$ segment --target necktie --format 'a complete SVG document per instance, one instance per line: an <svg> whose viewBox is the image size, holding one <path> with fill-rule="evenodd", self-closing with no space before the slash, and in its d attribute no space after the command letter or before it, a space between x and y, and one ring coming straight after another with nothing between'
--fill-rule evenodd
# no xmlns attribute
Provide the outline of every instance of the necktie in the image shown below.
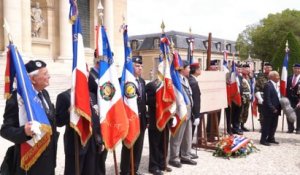
<svg viewBox="0 0 300 175"><path fill-rule="evenodd" d="M38 94L39 99L40 98L42 105L44 109L47 114L49 113L49 110L47 105L44 100L43 94L40 92Z"/></svg>
<svg viewBox="0 0 300 175"><path fill-rule="evenodd" d="M296 84L296 79L297 79L295 75L294 74L292 81L292 86L293 88Z"/></svg>
<svg viewBox="0 0 300 175"><path fill-rule="evenodd" d="M140 82L138 78L136 80L138 84L139 97L142 98L142 87Z"/></svg>

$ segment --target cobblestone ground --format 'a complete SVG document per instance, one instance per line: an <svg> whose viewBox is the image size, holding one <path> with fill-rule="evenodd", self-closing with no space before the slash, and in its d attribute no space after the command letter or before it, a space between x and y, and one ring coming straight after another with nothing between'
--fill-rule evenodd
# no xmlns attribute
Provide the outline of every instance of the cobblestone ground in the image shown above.
<svg viewBox="0 0 300 175"><path fill-rule="evenodd" d="M260 135L259 131L259 124L255 118L254 122L256 129L254 132L249 132L245 133L245 136L253 140L255 144L260 150L259 152L251 154L245 158L233 158L229 160L212 156L212 151L208 150L200 149L196 152L198 153L197 166L185 165L181 168L172 167L173 171L165 174L176 175L188 174L189 175L230 175L234 174L253 175L300 175L300 135L292 134L288 134L282 131L282 117L280 117L277 132L275 136L280 143L279 145L273 145L269 147L263 146L259 144ZM59 139L59 147L58 149L56 175L63 175L64 167L63 134L65 128L60 128L61 135ZM148 167L149 151L148 136L146 131L145 141L142 159L140 167L140 172L148 174ZM113 154L109 153L106 163L107 173L109 175L115 175L113 159ZM12 144L0 137L0 142L1 146L0 151L0 162L2 162L6 149ZM121 146L119 145L116 150L118 164L120 161ZM246 127L252 128L251 118L249 118ZM286 122L283 123L286 127Z"/></svg>

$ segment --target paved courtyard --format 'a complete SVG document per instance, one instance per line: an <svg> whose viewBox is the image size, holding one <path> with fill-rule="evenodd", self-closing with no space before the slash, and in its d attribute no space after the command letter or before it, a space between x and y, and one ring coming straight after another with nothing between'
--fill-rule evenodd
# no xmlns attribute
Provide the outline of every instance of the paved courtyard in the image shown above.
<svg viewBox="0 0 300 175"><path fill-rule="evenodd" d="M259 126L257 119L254 118L256 130L253 132L249 132L245 133L245 136L252 139L257 147L261 151L251 154L245 158L233 158L229 160L212 156L213 151L200 149L197 152L199 159L197 159L197 166L185 165L180 169L172 167L173 171L165 174L176 175L181 175L185 174L192 175L231 175L235 174L252 175L300 175L300 135L286 133L281 131L281 126L282 118L280 118L280 122L277 129L276 138L280 143L279 145L273 145L269 147L263 146L259 144L260 133L258 132ZM63 175L64 167L63 135L64 128L60 128L61 135L59 139L59 147L58 149L56 175ZM147 132L146 132L144 148L141 163L140 170L142 173L149 174L148 170L149 148ZM113 153L109 153L106 164L107 172L108 175L114 175ZM0 137L0 142L1 146L0 151L0 161L2 162L6 149L12 144ZM116 150L118 164L120 161L121 144L119 145ZM249 118L247 125L249 129L251 125L251 118Z"/></svg>

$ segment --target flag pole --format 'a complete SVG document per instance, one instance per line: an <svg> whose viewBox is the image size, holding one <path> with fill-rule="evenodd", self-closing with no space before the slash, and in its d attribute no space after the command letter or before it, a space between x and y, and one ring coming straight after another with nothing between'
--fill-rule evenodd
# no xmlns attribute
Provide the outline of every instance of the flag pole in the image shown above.
<svg viewBox="0 0 300 175"><path fill-rule="evenodd" d="M207 42L207 58L206 62L207 66L206 64L206 70L208 70L210 65L211 59L211 47L212 37L212 33L209 33L208 39Z"/></svg>
<svg viewBox="0 0 300 175"><path fill-rule="evenodd" d="M75 152L75 165L74 163L75 167L74 166L75 170L75 175L80 175L80 171L79 167L80 169L79 156L79 144L77 135L74 129L74 136Z"/></svg>
<svg viewBox="0 0 300 175"><path fill-rule="evenodd" d="M98 30L102 30L101 29L101 24L102 26L104 22L103 17L104 14L103 13L104 8L101 2L101 0L99 0L99 4L98 2L97 8L99 17L98 21L99 19L99 23ZM114 149L113 152L114 165L115 171L115 175L116 175L120 174L118 172L118 168L117 164L116 153ZM98 53L100 52L98 51L97 51ZM98 68L101 69L101 67ZM97 31L99 32L101 31ZM100 56L99 54L98 56Z"/></svg>
<svg viewBox="0 0 300 175"><path fill-rule="evenodd" d="M288 40L286 41L286 48L285 48L286 54L288 54L289 51L289 44L288 44ZM283 115L282 115L283 117L282 117L282 133L284 129L284 118L285 118L284 112L283 112ZM286 69L288 69L288 63ZM287 57L287 62L289 58ZM287 79L286 79L286 82L287 82ZM288 55L287 55L288 56ZM285 59L285 58L284 59ZM281 88L280 89L281 89Z"/></svg>
<svg viewBox="0 0 300 175"><path fill-rule="evenodd" d="M131 168L130 174L133 175L135 174L134 165L134 144L132 144L132 145L129 150L130 150L130 170ZM120 32L122 29L125 30L124 28L126 25L125 21L125 17L123 13L122 20L123 18L123 23L120 28ZM124 68L125 70L125 65ZM125 55L126 57L126 54ZM126 60L125 61L126 63Z"/></svg>
<svg viewBox="0 0 300 175"><path fill-rule="evenodd" d="M255 128L254 127L254 123L253 110L253 103L251 101L251 111L252 125L252 130L253 132Z"/></svg>
<svg viewBox="0 0 300 175"><path fill-rule="evenodd" d="M163 152L164 166L164 170L166 170L167 166L166 160L167 158L167 154L166 156L167 152L167 148L166 137L166 132L165 130L167 129L164 129L163 134L163 146L164 144L163 149L164 154ZM164 21L162 21L161 26L162 31L163 35L165 33L164 28L165 30L165 26ZM163 59L165 60L165 55Z"/></svg>
<svg viewBox="0 0 300 175"><path fill-rule="evenodd" d="M12 36L10 32L10 26L9 26L7 21L5 17L4 20L4 22L3 27L5 31L6 31L8 36L9 44L13 44L13 41Z"/></svg>

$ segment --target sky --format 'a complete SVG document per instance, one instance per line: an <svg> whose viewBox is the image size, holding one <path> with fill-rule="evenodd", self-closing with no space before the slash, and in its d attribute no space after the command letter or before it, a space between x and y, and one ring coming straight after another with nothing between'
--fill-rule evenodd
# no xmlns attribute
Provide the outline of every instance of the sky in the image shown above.
<svg viewBox="0 0 300 175"><path fill-rule="evenodd" d="M173 30L188 33L190 27L193 34L206 35L211 32L213 37L235 41L240 33L249 25L256 24L263 18L267 18L268 14L274 14L279 13L288 8L292 10L300 10L300 4L299 0L127 0L127 19L129 35L137 35L142 34L157 33L161 32L160 26L163 20L165 24L165 31Z"/></svg>

